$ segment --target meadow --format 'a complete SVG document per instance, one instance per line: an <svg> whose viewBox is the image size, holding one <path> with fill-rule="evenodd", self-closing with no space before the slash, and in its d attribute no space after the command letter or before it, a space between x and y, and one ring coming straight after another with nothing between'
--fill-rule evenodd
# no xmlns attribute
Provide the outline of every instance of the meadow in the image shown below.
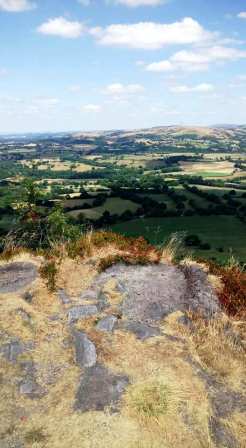
<svg viewBox="0 0 246 448"><path fill-rule="evenodd" d="M115 232L125 234L123 235L137 237L142 236L155 245L162 245L167 241L171 234L178 232L183 233L184 231L187 235L194 234L199 236L203 243L207 243L211 246L211 250L201 250L197 248L190 249L189 252L194 254L203 258L208 258L223 262L233 255L241 261L246 263L246 226L233 216L221 216L199 217L201 216L191 217L165 218L147 218L134 220L117 224L110 228ZM223 252L219 251L223 248Z"/></svg>

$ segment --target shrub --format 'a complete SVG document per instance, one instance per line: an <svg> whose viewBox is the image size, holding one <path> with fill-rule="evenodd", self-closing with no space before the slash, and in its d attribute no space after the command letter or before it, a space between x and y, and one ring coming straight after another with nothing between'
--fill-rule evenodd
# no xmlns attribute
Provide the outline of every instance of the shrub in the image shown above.
<svg viewBox="0 0 246 448"><path fill-rule="evenodd" d="M47 287L48 287L49 291L53 292L56 288L56 280L58 272L57 266L55 260L48 260L46 263L41 266L40 270L40 274L43 279L45 279Z"/></svg>
<svg viewBox="0 0 246 448"><path fill-rule="evenodd" d="M221 267L211 262L209 264L210 272L214 275L220 277L224 287L222 291L218 293L218 296L221 304L224 309L229 315L234 316L240 318L246 316L246 274L240 266L235 264L231 266L227 267Z"/></svg>

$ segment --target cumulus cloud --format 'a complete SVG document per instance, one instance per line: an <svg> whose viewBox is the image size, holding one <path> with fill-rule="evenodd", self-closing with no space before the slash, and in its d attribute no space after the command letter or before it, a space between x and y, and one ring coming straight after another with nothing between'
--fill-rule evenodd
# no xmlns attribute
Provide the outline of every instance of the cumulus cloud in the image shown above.
<svg viewBox="0 0 246 448"><path fill-rule="evenodd" d="M85 30L84 26L81 22L75 21L70 21L62 17L58 17L53 19L50 19L42 24L37 28L37 31L42 34L49 35L58 36L64 38L68 38L73 39L77 38L81 36Z"/></svg>
<svg viewBox="0 0 246 448"><path fill-rule="evenodd" d="M207 70L212 63L222 63L230 61L234 61L240 59L246 58L246 51L241 50L229 47L219 46L211 46L213 47L208 47L194 51L183 50L176 53L167 60L160 61L149 64L144 68L148 71L157 72L167 72L179 70L188 71L202 71Z"/></svg>
<svg viewBox="0 0 246 448"><path fill-rule="evenodd" d="M238 17L242 19L246 19L246 11L244 12L240 12L238 15Z"/></svg>
<svg viewBox="0 0 246 448"><path fill-rule="evenodd" d="M144 91L144 87L142 85L138 84L126 84L126 85L119 83L114 83L106 86L103 91L104 94L112 96L125 96L138 94L143 92Z"/></svg>
<svg viewBox="0 0 246 448"><path fill-rule="evenodd" d="M93 28L89 31L93 35L101 45L110 46L115 46L140 49L153 50L159 49L168 45L189 44L196 44L206 42L214 38L215 34L206 30L195 20L189 17L187 17L180 21L169 24L164 24L152 22L141 22L133 24L113 24L104 28L99 27Z"/></svg>
<svg viewBox="0 0 246 448"><path fill-rule="evenodd" d="M205 83L201 83L201 84L194 86L181 85L170 87L170 91L174 93L191 93L189 92L204 93L213 92L214 90L214 86L211 84Z"/></svg>
<svg viewBox="0 0 246 448"><path fill-rule="evenodd" d="M29 0L0 0L0 10L10 12L20 12L30 10L36 7L35 3L34 3Z"/></svg>
<svg viewBox="0 0 246 448"><path fill-rule="evenodd" d="M101 107L100 105L96 104L86 104L88 105L84 105L83 108L84 111L93 112L100 112L102 108Z"/></svg>

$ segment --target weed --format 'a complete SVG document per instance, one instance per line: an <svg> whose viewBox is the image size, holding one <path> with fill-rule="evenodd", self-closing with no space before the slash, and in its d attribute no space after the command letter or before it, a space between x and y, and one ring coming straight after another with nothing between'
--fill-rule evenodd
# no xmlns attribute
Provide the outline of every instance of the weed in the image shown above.
<svg viewBox="0 0 246 448"><path fill-rule="evenodd" d="M25 441L32 446L33 446L34 443L44 442L46 440L46 436L43 432L43 429L41 428L37 428L29 431L25 434Z"/></svg>
<svg viewBox="0 0 246 448"><path fill-rule="evenodd" d="M40 274L43 279L45 279L46 283L47 286L50 292L51 292L55 291L56 287L56 280L58 272L57 266L55 260L49 260L46 262L40 268Z"/></svg>

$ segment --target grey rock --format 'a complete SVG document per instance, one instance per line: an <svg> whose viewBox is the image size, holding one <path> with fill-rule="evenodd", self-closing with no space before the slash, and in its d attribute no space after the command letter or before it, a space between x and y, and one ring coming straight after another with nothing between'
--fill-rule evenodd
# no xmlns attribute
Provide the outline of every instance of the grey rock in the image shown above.
<svg viewBox="0 0 246 448"><path fill-rule="evenodd" d="M24 343L17 339L13 340L8 343L4 344L0 347L0 352L9 362L13 363L17 362L19 356L23 353L28 350L32 350L35 344L31 343Z"/></svg>
<svg viewBox="0 0 246 448"><path fill-rule="evenodd" d="M97 359L96 349L94 344L90 341L85 333L75 330L74 329L73 334L75 346L75 353L76 363L82 368L95 366Z"/></svg>
<svg viewBox="0 0 246 448"><path fill-rule="evenodd" d="M8 293L15 292L25 287L31 283L36 279L37 275L37 269L35 265L31 263L15 262L17 263L11 263L0 267L0 293Z"/></svg>
<svg viewBox="0 0 246 448"><path fill-rule="evenodd" d="M156 326L156 322L160 321L172 312L179 310L183 312L191 310L197 311L206 317L210 317L220 311L219 301L213 289L208 280L208 276L203 270L196 266L187 266L180 267L169 265L125 266L127 265L119 264L108 269L97 277L94 283L102 288L105 283L114 277L117 283L117 289L123 294L122 302L119 306L119 310L127 320L140 322Z"/></svg>
<svg viewBox="0 0 246 448"><path fill-rule="evenodd" d="M71 323L75 322L80 319L83 318L89 317L97 314L98 312L98 308L94 305L79 305L81 306L76 306L72 308L68 311L68 322Z"/></svg>
<svg viewBox="0 0 246 448"><path fill-rule="evenodd" d="M223 448L225 447L228 448L237 448L238 444L234 436L233 435L225 425L219 420L213 417L210 420L209 424L209 428L212 436L212 438L215 442L219 446Z"/></svg>
<svg viewBox="0 0 246 448"><path fill-rule="evenodd" d="M217 296L208 279L207 273L197 266L192 265L190 266L183 266L182 270L185 276L187 283L186 291L185 296L185 308L187 311L191 310L199 313L205 317L210 318L214 315L220 312L220 307L219 302Z"/></svg>
<svg viewBox="0 0 246 448"><path fill-rule="evenodd" d="M17 313L22 319L24 321L28 323L31 323L32 317L31 319L31 315L21 308L20 307L17 311Z"/></svg>
<svg viewBox="0 0 246 448"><path fill-rule="evenodd" d="M109 308L109 303L107 297L102 290L100 292L99 290L98 299L98 308L100 312L104 311L108 306Z"/></svg>
<svg viewBox="0 0 246 448"><path fill-rule="evenodd" d="M113 316L108 316L99 321L96 326L96 329L101 331L108 332L112 332L114 329L118 321L117 317L112 315Z"/></svg>
<svg viewBox="0 0 246 448"><path fill-rule="evenodd" d="M76 396L75 409L83 412L92 411L101 411L108 407L111 412L117 412L119 409L120 401L121 397L130 381L127 376L115 374L103 366L97 364L93 367L87 369L84 375L82 376L78 391Z"/></svg>
<svg viewBox="0 0 246 448"><path fill-rule="evenodd" d="M3 448L25 448L24 445L24 444L20 439L15 436L7 436L6 438L5 436L3 440L1 437L0 442L0 447Z"/></svg>
<svg viewBox="0 0 246 448"><path fill-rule="evenodd" d="M71 299L70 298L64 289L60 289L57 291L58 297L63 305L65 305L71 303Z"/></svg>
<svg viewBox="0 0 246 448"><path fill-rule="evenodd" d="M120 290L124 291L123 300L120 309L124 317L131 321L140 322L152 325L164 318L168 314L177 309L183 308L184 292L186 289L186 282L184 274L177 268L173 266L165 265L131 266L127 266L119 264L110 268L101 275L105 282L113 276L119 285Z"/></svg>
<svg viewBox="0 0 246 448"><path fill-rule="evenodd" d="M44 389L37 383L36 376L36 368L33 362L31 361L25 361L20 364L20 365L22 372L22 379L19 383L19 390L20 394L24 395L31 399L38 399L42 398L45 394L46 393Z"/></svg>
<svg viewBox="0 0 246 448"><path fill-rule="evenodd" d="M192 331L194 330L194 326L191 319L186 315L184 314L183 316L179 317L177 321L178 321L178 323L183 325L188 328L190 328L188 329Z"/></svg>
<svg viewBox="0 0 246 448"><path fill-rule="evenodd" d="M130 332L134 333L137 338L141 340L145 340L151 337L157 336L161 334L159 328L150 326L146 324L140 322L128 321L122 325L123 328Z"/></svg>
<svg viewBox="0 0 246 448"><path fill-rule="evenodd" d="M91 289L89 289L85 291L80 295L80 300L86 301L90 301L92 300L97 301L98 299L98 297L99 291Z"/></svg>
<svg viewBox="0 0 246 448"><path fill-rule="evenodd" d="M34 379L30 378L27 378L20 382L19 389L20 394L27 396L31 399L37 399L42 398L42 397L45 393L43 389Z"/></svg>

